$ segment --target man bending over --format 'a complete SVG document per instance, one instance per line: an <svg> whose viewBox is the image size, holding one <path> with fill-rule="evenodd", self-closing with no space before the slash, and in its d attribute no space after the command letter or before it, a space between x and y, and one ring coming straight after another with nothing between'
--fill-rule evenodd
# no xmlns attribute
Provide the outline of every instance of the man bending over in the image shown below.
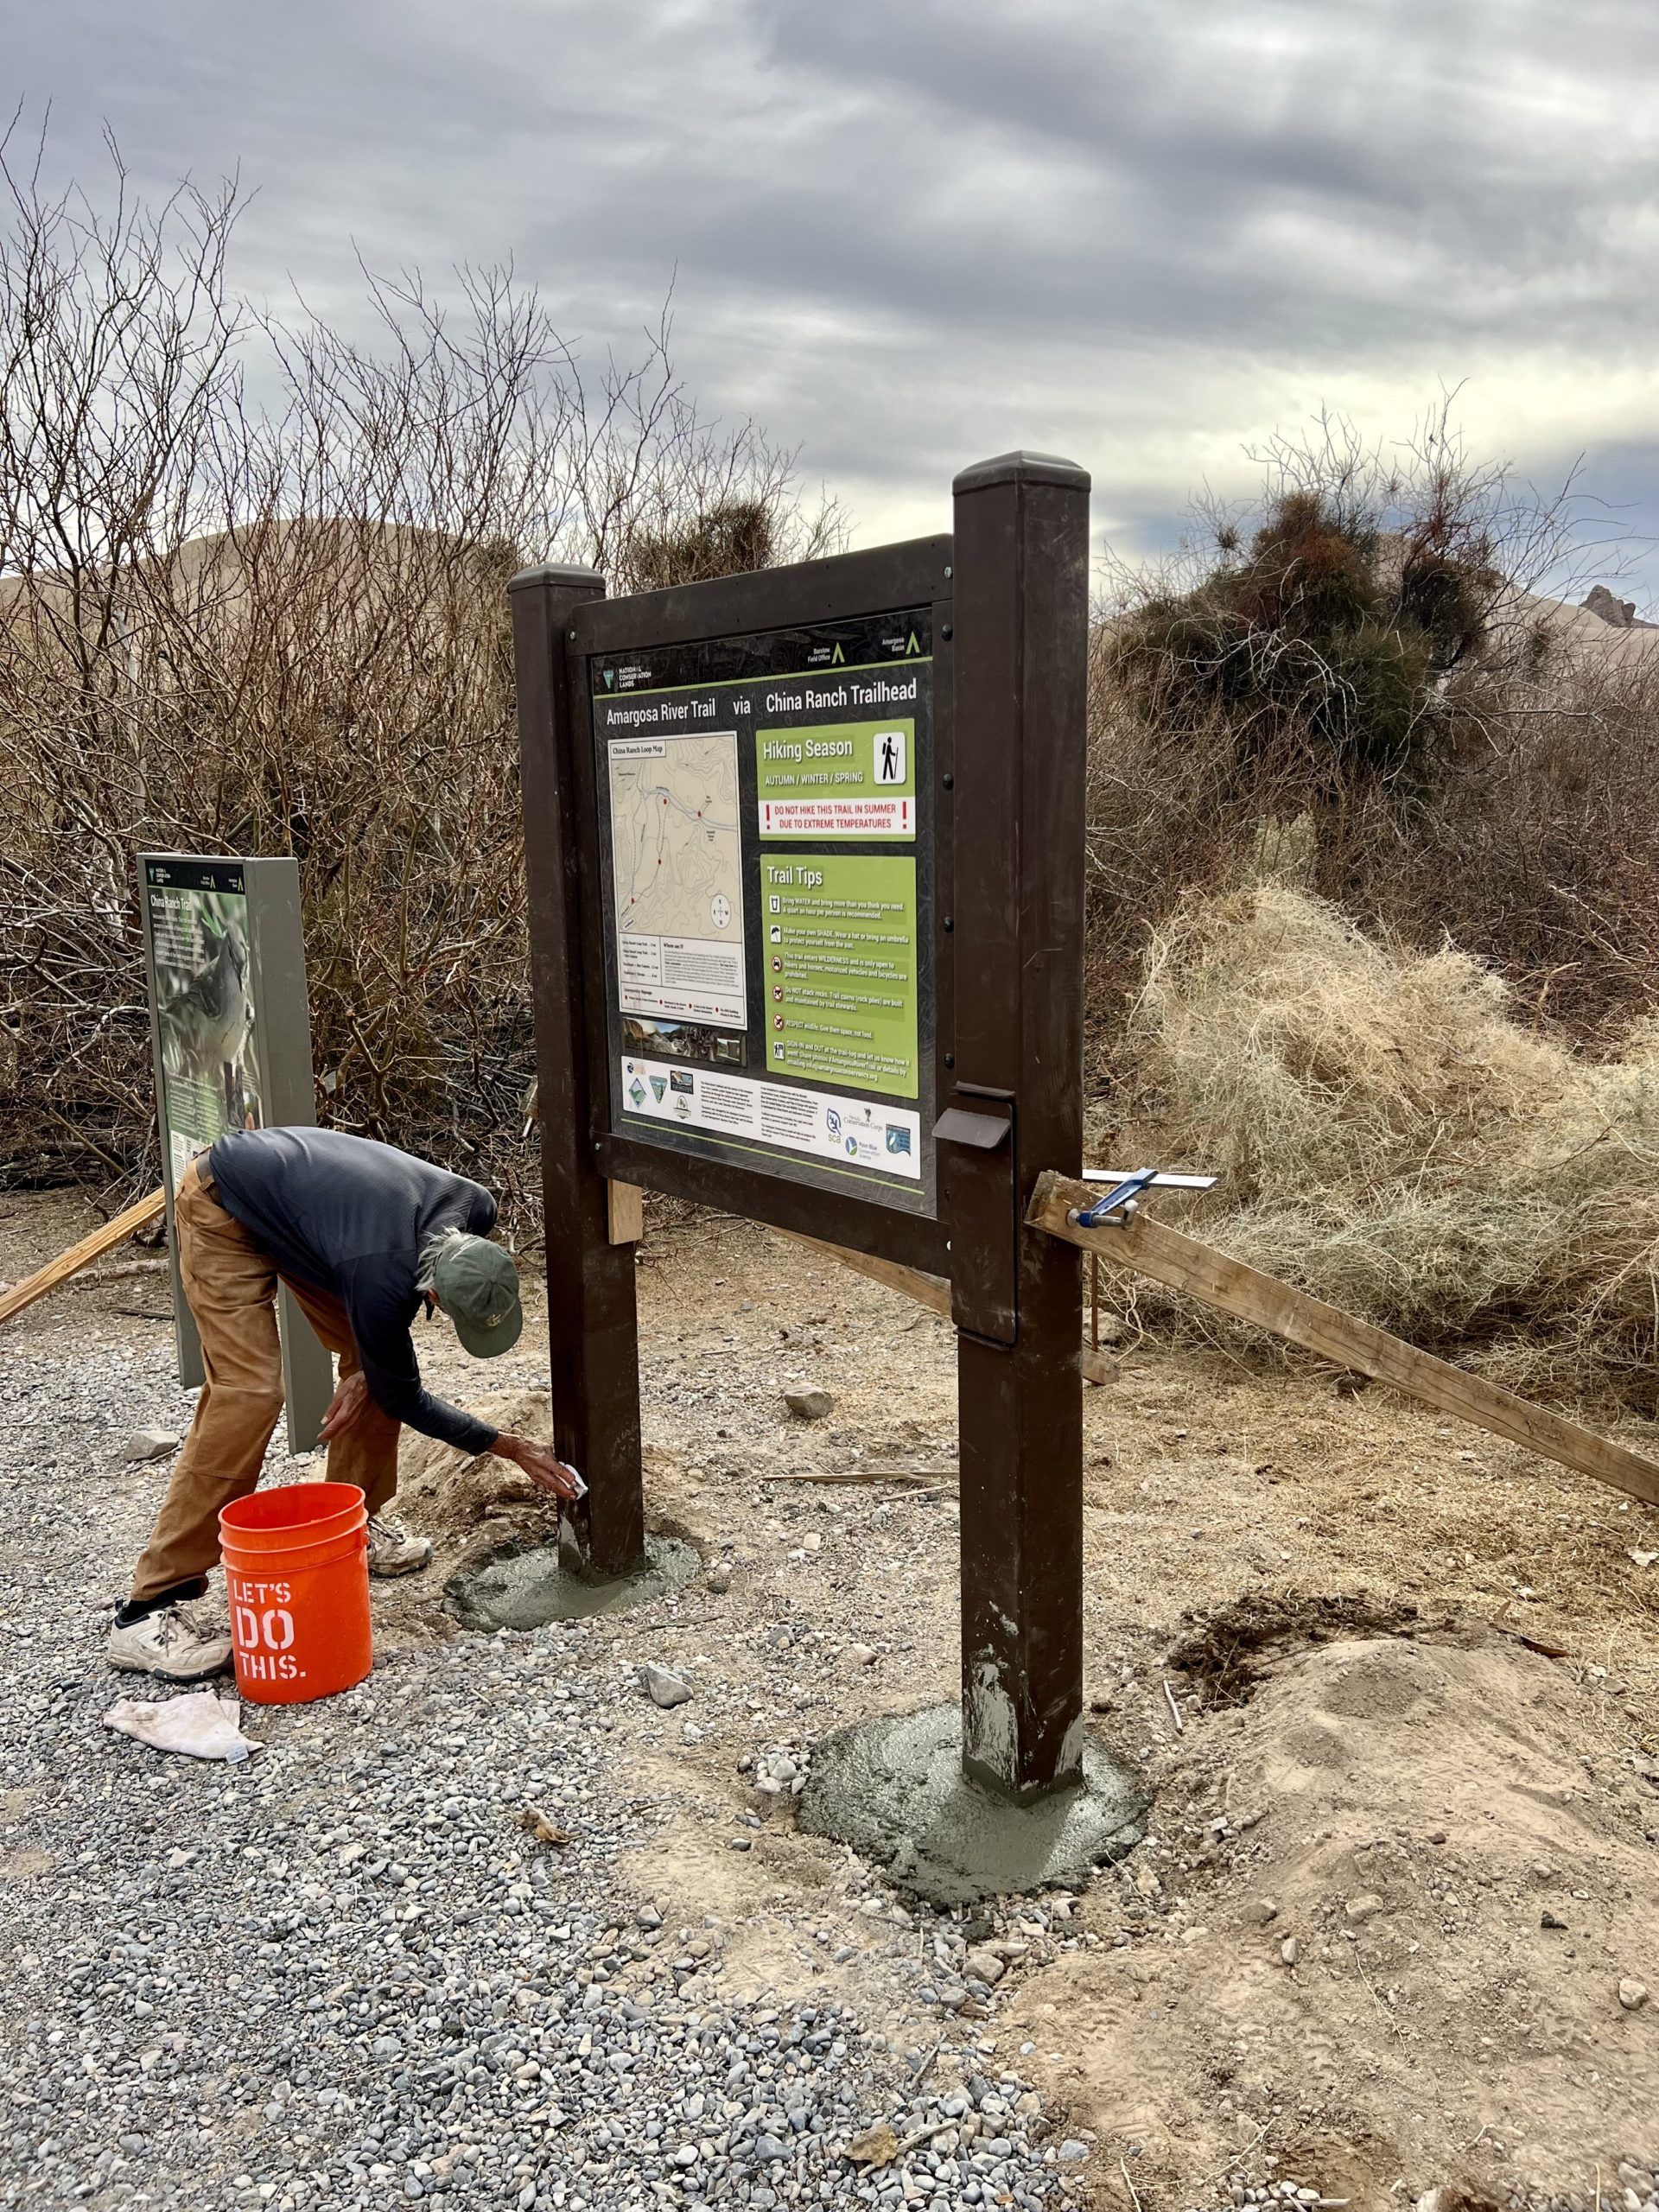
<svg viewBox="0 0 1659 2212"><path fill-rule="evenodd" d="M275 1300L279 1280L289 1286L321 1343L339 1357L339 1383L321 1426L329 1479L359 1485L369 1509L369 1573L384 1577L419 1570L430 1560L430 1543L407 1537L380 1517L395 1489L401 1423L472 1455L489 1452L514 1462L542 1488L567 1500L578 1495L578 1478L543 1444L499 1432L423 1389L410 1328L423 1305L447 1312L467 1351L488 1358L512 1348L523 1325L512 1258L488 1239L496 1205L484 1188L388 1146L326 1129L271 1128L228 1134L188 1166L175 1193L175 1224L182 1285L200 1338L206 1380L154 1529L109 1637L113 1666L184 1682L219 1674L230 1662L230 1639L202 1632L181 1608L206 1591L207 1572L219 1561L219 1510L253 1491L284 1398Z"/></svg>

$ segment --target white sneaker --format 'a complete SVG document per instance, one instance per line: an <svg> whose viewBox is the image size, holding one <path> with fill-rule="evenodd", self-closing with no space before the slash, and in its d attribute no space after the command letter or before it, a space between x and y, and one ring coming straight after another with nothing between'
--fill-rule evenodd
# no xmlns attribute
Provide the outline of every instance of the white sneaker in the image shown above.
<svg viewBox="0 0 1659 2212"><path fill-rule="evenodd" d="M229 1636L201 1630L186 1616L181 1605L174 1605L153 1612L129 1626L111 1626L107 1649L108 1662L118 1669L149 1674L166 1681L182 1683L201 1681L225 1671L231 1665L232 1648Z"/></svg>
<svg viewBox="0 0 1659 2212"><path fill-rule="evenodd" d="M429 1566L434 1553L431 1542L424 1538L408 1535L404 1530L376 1516L368 1520L367 1570L372 1576L386 1579L418 1572Z"/></svg>

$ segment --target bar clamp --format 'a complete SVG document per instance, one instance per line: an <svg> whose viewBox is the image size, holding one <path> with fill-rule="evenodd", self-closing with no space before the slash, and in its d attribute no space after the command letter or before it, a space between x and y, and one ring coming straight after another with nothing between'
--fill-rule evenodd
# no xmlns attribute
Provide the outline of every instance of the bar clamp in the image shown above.
<svg viewBox="0 0 1659 2212"><path fill-rule="evenodd" d="M1103 1194L1086 1209L1070 1209L1067 1217L1070 1226L1088 1230L1104 1227L1128 1225L1139 1210L1141 1198L1153 1187L1209 1191L1217 1179L1214 1175L1192 1175L1145 1168L1135 1171L1109 1170L1084 1170L1084 1181L1105 1185Z"/></svg>

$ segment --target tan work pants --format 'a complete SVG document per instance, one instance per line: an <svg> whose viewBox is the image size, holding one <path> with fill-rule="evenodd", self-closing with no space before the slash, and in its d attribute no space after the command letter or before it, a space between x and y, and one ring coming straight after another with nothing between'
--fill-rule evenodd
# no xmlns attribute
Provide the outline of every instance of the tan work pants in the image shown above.
<svg viewBox="0 0 1659 2212"><path fill-rule="evenodd" d="M143 1600L207 1573L219 1560L219 1510L256 1489L267 1446L284 1402L276 1300L278 1279L275 1266L214 1197L212 1179L193 1160L176 1192L174 1217L182 1284L200 1334L206 1381L151 1537L135 1573L132 1599ZM360 1486L372 1515L395 1492L399 1425L370 1400L354 1426L327 1446L327 1478ZM321 1343L337 1356L342 1380L360 1366L343 1305L334 1295L289 1279L288 1284Z"/></svg>

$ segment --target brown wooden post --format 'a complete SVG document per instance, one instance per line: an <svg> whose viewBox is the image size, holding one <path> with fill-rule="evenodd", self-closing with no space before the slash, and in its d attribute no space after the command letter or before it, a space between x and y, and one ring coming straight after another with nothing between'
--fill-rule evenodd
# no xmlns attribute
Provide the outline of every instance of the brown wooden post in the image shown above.
<svg viewBox="0 0 1659 2212"><path fill-rule="evenodd" d="M955 637L954 909L941 923L954 938L954 1091L939 1130L948 1179L954 1308L958 1327L964 1766L977 1778L1020 1798L1077 1779L1082 1750L1082 1414L1079 1361L1080 1255L1023 1221L1040 1172L1082 1173L1083 912L1090 477L1072 462L1017 453L970 467L955 480Z"/></svg>
<svg viewBox="0 0 1659 2212"><path fill-rule="evenodd" d="M573 753L587 734L573 728L566 649L571 610L605 592L603 577L583 569L553 566L521 573L512 585L539 1090L551 1382L556 1450L584 1474L589 1496L569 1511L584 1567L600 1576L619 1575L639 1563L644 1544L634 1245L612 1243L607 1184L594 1158L582 980L582 899L578 872Z"/></svg>

